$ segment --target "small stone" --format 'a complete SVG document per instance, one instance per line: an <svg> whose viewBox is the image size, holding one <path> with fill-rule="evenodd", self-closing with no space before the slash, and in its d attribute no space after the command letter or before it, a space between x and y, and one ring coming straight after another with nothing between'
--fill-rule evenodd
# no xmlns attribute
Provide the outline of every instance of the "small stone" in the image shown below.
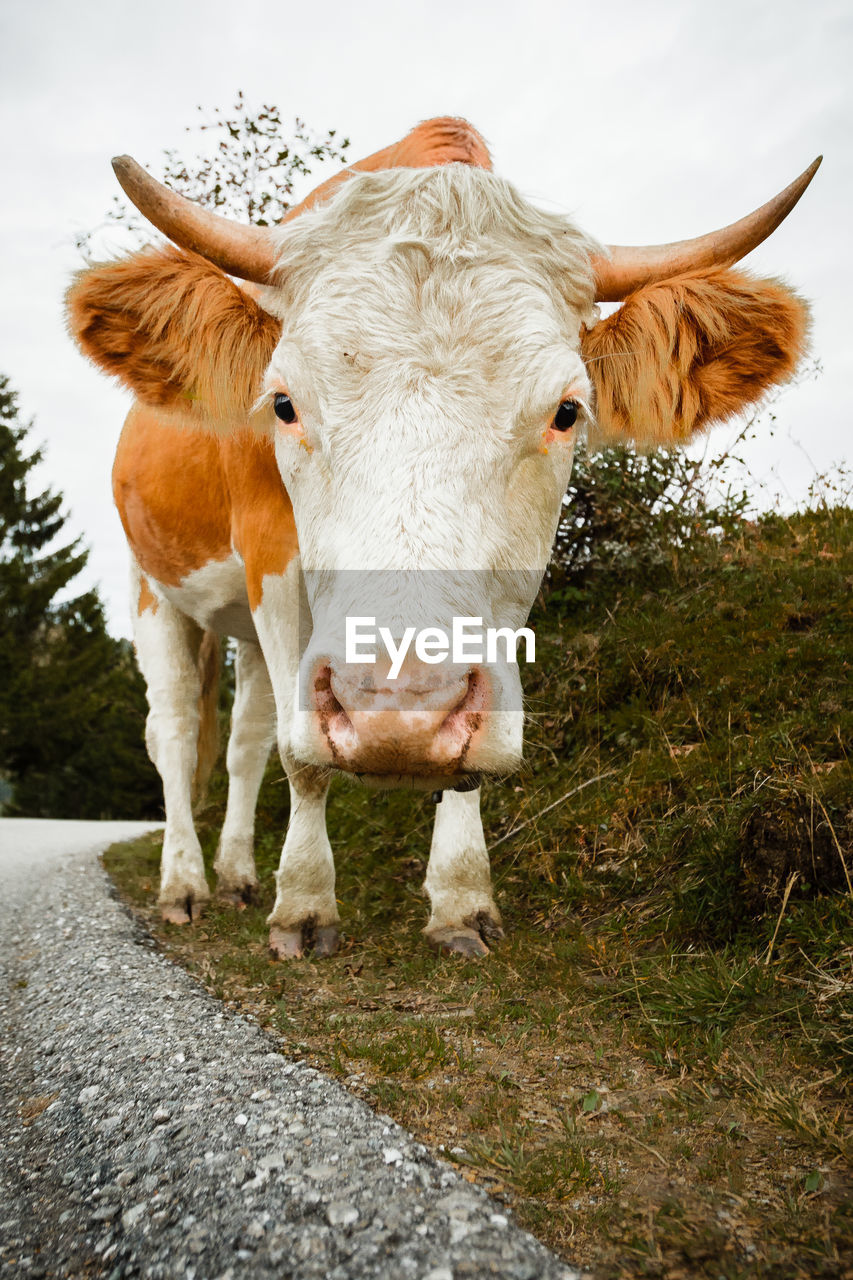
<svg viewBox="0 0 853 1280"><path fill-rule="evenodd" d="M423 1276L423 1280L454 1280L452 1270L448 1267L442 1265L431 1270Z"/></svg>
<svg viewBox="0 0 853 1280"><path fill-rule="evenodd" d="M490 1223L497 1228L504 1229L508 1227L508 1219L504 1215L495 1213L490 1215Z"/></svg>
<svg viewBox="0 0 853 1280"><path fill-rule="evenodd" d="M119 1211L119 1206L114 1204L108 1204L95 1210L92 1216L93 1220L99 1222L108 1222L117 1216ZM105 1242L104 1247L107 1247Z"/></svg>
<svg viewBox="0 0 853 1280"><path fill-rule="evenodd" d="M383 1157L386 1164L398 1164L402 1162L403 1156L401 1152L395 1148L385 1148L383 1151Z"/></svg>
<svg viewBox="0 0 853 1280"><path fill-rule="evenodd" d="M467 1219L478 1207L471 1194L463 1190L456 1190L437 1201L435 1207L452 1217Z"/></svg>
<svg viewBox="0 0 853 1280"><path fill-rule="evenodd" d="M269 1170L261 1168L260 1167L255 1177L250 1180L243 1183L242 1188L244 1193L250 1191L255 1190L263 1186L269 1180Z"/></svg>
<svg viewBox="0 0 853 1280"><path fill-rule="evenodd" d="M83 1088L80 1092L77 1099L79 1103L86 1103L92 1101L97 1095L99 1091L99 1085L91 1085Z"/></svg>
<svg viewBox="0 0 853 1280"><path fill-rule="evenodd" d="M281 1152L272 1152L262 1157L258 1162L258 1166L259 1170L265 1170L269 1171L277 1169L283 1168L287 1162L285 1155Z"/></svg>
<svg viewBox="0 0 853 1280"><path fill-rule="evenodd" d="M203 1252L206 1246L206 1240L201 1230L197 1227L187 1236L187 1246L193 1255L197 1255Z"/></svg>
<svg viewBox="0 0 853 1280"><path fill-rule="evenodd" d="M450 1223L450 1241L451 1245L459 1243L475 1232L479 1229L477 1225L455 1218L451 1218Z"/></svg>
<svg viewBox="0 0 853 1280"><path fill-rule="evenodd" d="M131 1184L136 1179L137 1175L135 1171L131 1169L124 1169L117 1174L115 1180L120 1187L125 1187Z"/></svg>
<svg viewBox="0 0 853 1280"><path fill-rule="evenodd" d="M241 1127L245 1127L248 1123L248 1116L243 1113L238 1113L235 1118L235 1123Z"/></svg>
<svg viewBox="0 0 853 1280"><path fill-rule="evenodd" d="M350 1226L358 1220L359 1212L352 1204L340 1201L332 1201L327 1208L327 1218L331 1226Z"/></svg>
<svg viewBox="0 0 853 1280"><path fill-rule="evenodd" d="M143 1201L132 1207L123 1213L122 1218L122 1225L125 1231L132 1230L140 1221L146 1213L147 1209L147 1203Z"/></svg>

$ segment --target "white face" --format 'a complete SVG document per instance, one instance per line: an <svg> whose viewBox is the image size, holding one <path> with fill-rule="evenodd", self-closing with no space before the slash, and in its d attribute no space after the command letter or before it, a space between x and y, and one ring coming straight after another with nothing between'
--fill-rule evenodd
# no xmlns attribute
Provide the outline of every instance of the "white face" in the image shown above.
<svg viewBox="0 0 853 1280"><path fill-rule="evenodd" d="M285 330L267 374L267 396L288 395L296 420L276 423L276 458L294 508L303 570L313 619L313 634L302 659L291 744L296 758L383 778L419 778L422 785L458 774L509 769L521 759L522 708L516 665L423 664L410 653L393 681L381 652L373 667L345 662L342 646L346 616L374 616L399 639L408 626L451 625L452 616L482 617L484 626L523 626L547 563L572 465L575 435L590 411L590 385L578 351L580 325L588 316L571 307L524 245L473 237L450 253L361 219L358 240L314 269L309 283L280 301ZM499 182L475 170L479 181Z"/></svg>

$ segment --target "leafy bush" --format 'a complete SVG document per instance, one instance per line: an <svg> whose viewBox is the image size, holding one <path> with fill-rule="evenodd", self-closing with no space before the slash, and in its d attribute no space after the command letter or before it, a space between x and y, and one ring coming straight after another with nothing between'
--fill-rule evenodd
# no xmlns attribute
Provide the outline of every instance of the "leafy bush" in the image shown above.
<svg viewBox="0 0 853 1280"><path fill-rule="evenodd" d="M743 519L748 503L746 493L729 493L714 504L709 498L707 465L678 450L660 450L643 455L626 446L612 447L591 453L583 445L578 449L553 550L550 578L554 590L571 586L580 587L591 575L612 572L652 573L671 562L675 554L711 534L732 534Z"/></svg>

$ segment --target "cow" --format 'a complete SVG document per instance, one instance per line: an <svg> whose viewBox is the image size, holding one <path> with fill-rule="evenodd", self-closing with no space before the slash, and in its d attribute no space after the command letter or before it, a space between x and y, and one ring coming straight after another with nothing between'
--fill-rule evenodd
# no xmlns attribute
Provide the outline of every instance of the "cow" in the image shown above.
<svg viewBox="0 0 853 1280"><path fill-rule="evenodd" d="M276 228L241 226L177 196L125 156L112 163L126 194L168 241L79 273L68 294L69 327L84 354L135 394L114 459L114 496L131 552L134 640L148 692L147 748L163 780L166 817L159 902L165 920L182 925L196 919L210 895L192 810L193 782L210 769L220 636L236 641L236 689L227 759L230 790L215 865L219 894L239 905L255 891L254 808L268 756L276 741L289 780L291 807L269 922L271 952L282 958L332 954L339 943L334 864L324 818L332 774L346 772L376 786L422 788L439 793L425 886L432 910L424 933L434 948L480 957L502 936L479 808L479 781L516 769L521 759L523 719L518 666L406 654L394 679L388 663L343 649L341 619L386 615L395 644L407 625L466 616L511 632L523 627L549 559L578 433L649 447L679 443L755 403L794 372L807 343L808 309L786 285L731 269L787 216L810 182L820 160L763 207L721 231L671 245L605 248L564 216L540 210L494 172L483 137L465 121L444 117L421 124L400 142L353 165L312 193ZM602 318L598 302L622 303Z"/></svg>

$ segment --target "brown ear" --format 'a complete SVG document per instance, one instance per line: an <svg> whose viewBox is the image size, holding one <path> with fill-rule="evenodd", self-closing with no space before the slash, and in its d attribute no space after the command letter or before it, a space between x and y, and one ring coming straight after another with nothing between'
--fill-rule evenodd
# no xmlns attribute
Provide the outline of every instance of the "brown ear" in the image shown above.
<svg viewBox="0 0 853 1280"><path fill-rule="evenodd" d="M201 257L170 247L147 249L117 262L94 266L78 274L66 297L70 331L85 354L105 371L117 377L145 403L191 414L192 418L223 427L245 420L261 389L262 378L280 335L281 324L219 269Z"/></svg>
<svg viewBox="0 0 853 1280"><path fill-rule="evenodd" d="M806 347L809 319L807 305L778 281L753 279L741 271L709 269L643 288L629 296L619 310L584 333L581 350L596 392L598 432L607 441L631 439L644 448L684 442L707 425L727 418L760 400L770 388L791 378Z"/></svg>

